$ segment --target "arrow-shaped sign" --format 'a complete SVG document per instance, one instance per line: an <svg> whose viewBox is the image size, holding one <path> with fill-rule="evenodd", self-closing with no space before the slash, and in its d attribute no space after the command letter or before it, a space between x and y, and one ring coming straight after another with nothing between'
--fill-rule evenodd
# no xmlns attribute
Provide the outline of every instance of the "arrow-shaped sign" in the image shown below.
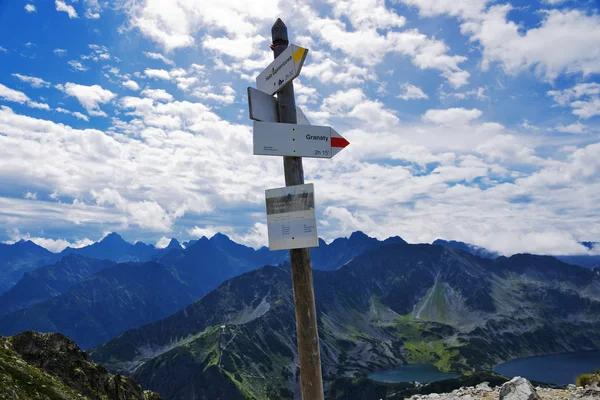
<svg viewBox="0 0 600 400"><path fill-rule="evenodd" d="M317 158L330 158L338 153L350 143L331 127L321 126L303 125L255 121L253 130L254 142L254 155L291 156Z"/></svg>
<svg viewBox="0 0 600 400"><path fill-rule="evenodd" d="M248 98L250 119L257 121L268 122L278 122L277 99L271 95L269 95L252 87L248 87ZM303 125L310 125L310 123L300 107L296 107L297 123Z"/></svg>
<svg viewBox="0 0 600 400"><path fill-rule="evenodd" d="M266 93L272 95L276 93L299 75L304 62L308 53L307 49L292 44L287 47L265 70L259 74L256 80L258 90Z"/></svg>

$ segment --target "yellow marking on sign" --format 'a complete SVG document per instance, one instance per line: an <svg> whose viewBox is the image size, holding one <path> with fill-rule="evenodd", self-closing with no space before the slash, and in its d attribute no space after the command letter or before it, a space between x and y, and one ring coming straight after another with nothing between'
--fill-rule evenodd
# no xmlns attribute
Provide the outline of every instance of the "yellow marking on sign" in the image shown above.
<svg viewBox="0 0 600 400"><path fill-rule="evenodd" d="M298 48L293 54L293 59L294 63L296 63L302 59L307 50L307 49L299 47Z"/></svg>

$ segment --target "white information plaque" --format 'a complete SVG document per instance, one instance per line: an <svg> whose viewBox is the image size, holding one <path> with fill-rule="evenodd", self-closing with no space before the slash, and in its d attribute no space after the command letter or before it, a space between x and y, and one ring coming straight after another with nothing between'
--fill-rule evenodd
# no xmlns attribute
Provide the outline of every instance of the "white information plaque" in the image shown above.
<svg viewBox="0 0 600 400"><path fill-rule="evenodd" d="M301 248L318 247L318 239L313 184L299 185L266 190L266 203L269 247L270 251Z"/></svg>

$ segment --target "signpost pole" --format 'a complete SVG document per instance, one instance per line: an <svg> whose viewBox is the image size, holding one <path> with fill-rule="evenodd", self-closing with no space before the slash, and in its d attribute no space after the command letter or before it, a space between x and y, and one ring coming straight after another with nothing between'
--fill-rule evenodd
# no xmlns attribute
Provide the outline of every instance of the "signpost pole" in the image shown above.
<svg viewBox="0 0 600 400"><path fill-rule="evenodd" d="M308 247L300 249L291 249L290 254L295 308L300 369L300 381L302 397L305 400L324 400L319 342L310 253ZM293 82L289 82L277 93L278 103L279 122L297 124L297 118ZM304 181L302 157L284 157L285 186L303 185ZM281 19L277 19L272 28L272 47L275 58L285 50L289 44L287 28Z"/></svg>

